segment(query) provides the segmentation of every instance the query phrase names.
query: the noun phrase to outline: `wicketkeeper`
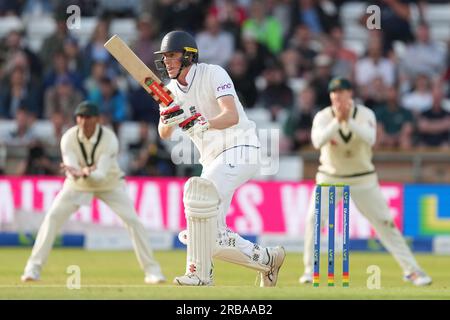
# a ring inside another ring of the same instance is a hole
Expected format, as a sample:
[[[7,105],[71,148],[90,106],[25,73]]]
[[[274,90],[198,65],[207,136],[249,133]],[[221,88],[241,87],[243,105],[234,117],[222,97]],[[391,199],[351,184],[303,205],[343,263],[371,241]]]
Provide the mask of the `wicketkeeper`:
[[[336,77],[329,84],[329,92],[332,105],[318,112],[313,120],[312,133],[312,142],[315,148],[320,149],[320,164],[316,178],[316,183],[341,184],[349,185],[351,197],[358,209],[369,221],[377,233],[382,243],[398,262],[404,273],[404,280],[409,281],[418,286],[431,284],[431,278],[421,269],[401,234],[393,222],[387,203],[381,192],[375,168],[372,162],[372,147],[375,143],[376,133],[376,119],[373,111],[365,106],[356,104],[352,99],[352,85],[348,79]],[[300,283],[311,283],[313,279],[313,241],[314,219],[314,193],[313,193],[308,212],[305,232],[304,253],[304,274],[300,279]],[[342,196],[340,187],[336,189],[336,199],[340,199]],[[322,212],[327,213],[326,208],[328,204],[322,201]],[[325,214],[321,218],[326,219]]]

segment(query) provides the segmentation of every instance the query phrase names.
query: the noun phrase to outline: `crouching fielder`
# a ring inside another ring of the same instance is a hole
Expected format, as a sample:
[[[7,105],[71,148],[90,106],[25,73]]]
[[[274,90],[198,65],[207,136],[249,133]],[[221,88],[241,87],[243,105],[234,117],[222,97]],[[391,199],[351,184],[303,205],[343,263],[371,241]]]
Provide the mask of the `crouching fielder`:
[[[99,124],[99,112],[97,106],[88,102],[82,102],[75,111],[77,125],[69,129],[63,136],[61,140],[62,165],[66,172],[67,177],[61,190],[55,199],[46,215],[38,233],[33,249],[22,276],[22,281],[28,281],[39,280],[41,270],[47,259],[52,247],[56,235],[63,224],[71,214],[77,211],[81,205],[90,205],[93,196],[105,202],[124,222],[131,236],[133,245],[140,265],[145,273],[144,281],[149,284],[164,282],[165,280],[158,263],[154,258],[144,227],[139,220],[132,202],[127,193],[124,175],[117,164],[118,141],[113,131]]]
[[[320,149],[320,164],[316,179],[317,184],[326,183],[330,184],[343,183],[350,186],[352,199],[359,210],[369,221],[377,233],[382,243],[398,262],[404,273],[404,280],[409,281],[416,285],[427,285],[431,283],[431,278],[421,269],[410,250],[400,232],[393,223],[387,203],[382,194],[372,160],[372,147],[375,142],[376,132],[376,119],[373,111],[364,106],[355,104],[352,99],[352,85],[346,78],[334,78],[329,85],[330,98],[332,105],[319,112],[313,120],[312,135],[312,141],[315,148]],[[304,253],[305,274],[300,278],[300,283],[311,283],[313,276],[313,241],[314,219],[314,202],[312,199],[308,212],[305,232]],[[336,191],[336,198],[340,199],[342,191],[339,187]],[[322,203],[323,209],[328,204]]]
[[[260,286],[275,286],[277,282],[278,272],[284,260],[285,254],[283,247],[265,248],[246,240],[228,228],[225,219],[235,190],[255,175],[259,170],[259,143],[253,122],[249,121],[237,96],[230,78],[224,69],[215,65],[197,63],[198,53],[195,41],[188,33],[180,31],[172,31],[163,38],[160,51],[155,54],[162,54],[162,59],[155,62],[158,69],[172,79],[167,86],[174,95],[179,106],[161,107],[161,117],[158,129],[161,138],[168,139],[177,126],[190,137],[200,152],[200,162],[203,166],[201,177],[190,178],[186,183],[183,196],[187,226],[187,261],[185,274],[174,279],[175,283],[181,285],[213,285],[212,262],[213,257],[248,267],[258,271],[261,275]]]

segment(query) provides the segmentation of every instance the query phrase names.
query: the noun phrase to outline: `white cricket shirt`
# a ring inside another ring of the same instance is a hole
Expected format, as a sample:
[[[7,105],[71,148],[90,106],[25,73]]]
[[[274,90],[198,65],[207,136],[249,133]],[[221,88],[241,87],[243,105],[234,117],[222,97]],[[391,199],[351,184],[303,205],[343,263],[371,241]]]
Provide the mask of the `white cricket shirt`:
[[[92,172],[90,176],[86,178],[75,179],[68,174],[64,184],[75,190],[91,192],[100,191],[108,191],[117,187],[122,180],[124,174],[118,165],[117,158],[119,148],[118,139],[112,130],[103,126],[97,125],[95,132],[90,139],[86,138],[81,129],[75,126],[67,130],[61,139],[61,151],[64,164],[78,169],[83,167],[95,165],[97,169]]]
[[[239,122],[235,125],[226,129],[210,129],[204,132],[203,135],[197,136],[192,139],[200,153],[200,162],[203,166],[207,166],[219,155],[225,150],[240,145],[260,146],[258,138],[256,134],[256,124],[248,119],[243,107],[237,96],[233,83],[227,72],[221,67],[217,65],[200,63],[198,64],[193,64],[188,73],[186,79],[188,85],[184,86],[180,85],[177,80],[171,80],[167,86],[174,95],[176,103],[180,104],[188,116],[197,112],[201,113],[206,119],[212,119],[222,112],[217,99],[227,95],[233,96],[239,117]]]
[[[317,113],[313,121],[312,134],[312,142],[315,148],[320,149],[320,161],[319,172],[332,177],[341,178],[348,178],[368,175],[374,173],[375,168],[372,162],[372,147],[375,142],[376,134],[376,118],[374,112],[368,108],[362,105],[353,105],[348,122],[340,124],[335,117],[332,107],[328,107]]]

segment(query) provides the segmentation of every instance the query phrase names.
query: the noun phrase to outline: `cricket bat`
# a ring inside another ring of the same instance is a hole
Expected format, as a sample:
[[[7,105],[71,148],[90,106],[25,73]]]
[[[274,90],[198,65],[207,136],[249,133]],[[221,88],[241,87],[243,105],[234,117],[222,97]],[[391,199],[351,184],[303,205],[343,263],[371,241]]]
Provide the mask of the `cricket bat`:
[[[154,100],[163,105],[168,106],[174,101],[174,97],[170,90],[166,88],[162,82],[142,61],[129,47],[118,35],[114,35],[103,45],[111,54],[131,75],[153,98]]]

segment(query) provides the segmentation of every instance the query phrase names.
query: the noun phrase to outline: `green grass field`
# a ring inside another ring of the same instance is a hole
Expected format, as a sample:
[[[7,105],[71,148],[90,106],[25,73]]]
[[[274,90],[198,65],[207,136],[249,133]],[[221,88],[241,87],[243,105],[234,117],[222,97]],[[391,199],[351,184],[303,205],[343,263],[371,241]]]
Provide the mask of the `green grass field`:
[[[322,283],[320,289],[298,284],[298,279],[302,272],[301,255],[289,253],[281,270],[277,288],[260,288],[255,285],[256,272],[245,268],[217,261],[215,267],[215,287],[181,287],[171,284],[172,279],[184,271],[185,252],[180,250],[167,252],[159,251],[155,253],[169,282],[160,286],[144,285],[143,274],[139,268],[133,252],[129,251],[114,252],[96,251],[88,251],[77,249],[54,249],[42,274],[42,281],[24,284],[19,279],[31,248],[1,248],[0,253],[0,299],[162,299],[166,300],[185,299],[315,299],[450,299],[450,256],[416,255],[419,262],[433,278],[433,285],[421,289],[403,281],[401,270],[389,254],[352,253],[350,257],[350,288],[340,288],[340,260],[336,258],[336,288],[325,287],[326,265],[326,257],[322,256]],[[67,272],[68,265],[78,265],[81,270],[81,289],[68,289],[65,284],[70,276]],[[369,290],[366,285],[369,275],[366,268],[371,265],[377,265],[381,271],[381,288]]]

